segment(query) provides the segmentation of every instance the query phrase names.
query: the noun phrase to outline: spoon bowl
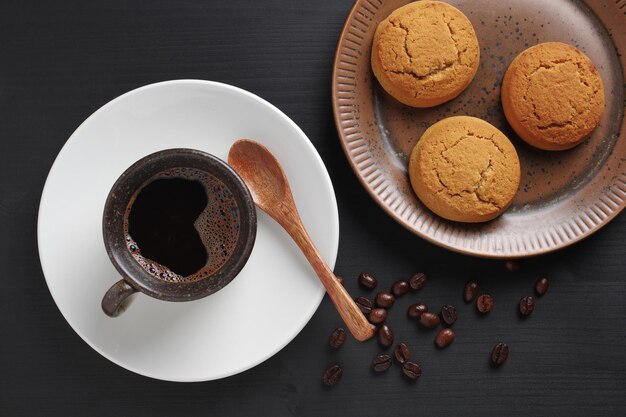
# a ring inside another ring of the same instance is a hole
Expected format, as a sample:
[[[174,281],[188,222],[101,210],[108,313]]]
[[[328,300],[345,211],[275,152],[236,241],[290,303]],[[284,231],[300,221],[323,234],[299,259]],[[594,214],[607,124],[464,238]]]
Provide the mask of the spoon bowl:
[[[280,203],[286,195],[293,200],[287,179],[283,171],[275,157],[264,147],[255,142],[247,140],[240,140],[231,147],[228,158],[229,163],[241,176],[248,187],[256,205],[264,211],[272,205]]]

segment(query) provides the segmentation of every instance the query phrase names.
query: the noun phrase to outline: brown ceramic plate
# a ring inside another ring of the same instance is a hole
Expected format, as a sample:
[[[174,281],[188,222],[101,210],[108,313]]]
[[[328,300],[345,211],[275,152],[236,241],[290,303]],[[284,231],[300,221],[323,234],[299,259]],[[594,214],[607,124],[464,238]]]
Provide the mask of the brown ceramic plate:
[[[348,17],[338,44],[333,73],[333,101],[335,118],[344,150],[357,176],[377,203],[404,227],[429,241],[456,251],[478,256],[502,258],[533,256],[565,247],[590,235],[615,217],[626,206],[626,136],[624,122],[624,69],[626,64],[626,0],[590,0],[586,2],[575,0],[480,0],[448,1],[466,14],[475,28],[481,47],[481,63],[475,79],[458,98],[431,109],[416,109],[402,105],[384,92],[373,75],[370,66],[370,51],[373,35],[379,22],[408,0],[357,0]],[[469,115],[485,119],[500,129],[513,141],[521,159],[522,175],[519,191],[511,207],[499,218],[485,224],[464,224],[447,221],[435,215],[422,205],[413,193],[407,174],[408,154],[427,126],[451,115]],[[516,55],[528,47],[545,41],[560,41],[575,45],[590,57],[600,72],[605,87],[606,105],[602,122],[589,139],[572,150],[560,152],[541,151],[530,147],[517,137],[506,121],[500,104],[500,83],[508,65]]]

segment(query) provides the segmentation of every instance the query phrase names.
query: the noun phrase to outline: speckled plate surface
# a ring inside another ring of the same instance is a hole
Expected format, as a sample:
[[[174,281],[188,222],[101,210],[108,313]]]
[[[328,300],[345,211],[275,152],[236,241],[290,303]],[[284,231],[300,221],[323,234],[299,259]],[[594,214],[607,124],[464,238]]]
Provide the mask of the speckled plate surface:
[[[476,31],[481,49],[481,63],[474,81],[458,98],[431,109],[415,109],[403,105],[384,92],[373,75],[370,66],[370,51],[373,35],[378,24],[395,9],[409,2],[405,0],[357,0],[348,17],[339,41],[333,72],[333,100],[335,117],[340,137],[349,162],[360,180],[377,203],[403,226],[427,240],[455,251],[483,257],[504,258],[532,256],[565,247],[593,233],[617,215],[626,206],[626,143],[624,123],[624,76],[626,44],[626,0],[601,0],[584,2],[573,0],[469,0],[448,2],[467,14]],[[408,154],[426,128],[437,121],[452,115],[468,115],[485,119],[503,131],[512,141],[520,156],[522,175],[519,191],[511,207],[499,218],[485,224],[464,224],[447,221],[435,215],[422,205],[412,191],[407,174]],[[517,137],[505,120],[500,101],[500,83],[508,65],[516,55],[528,47],[545,41],[560,41],[575,45],[590,57],[600,72],[605,87],[606,105],[602,121],[589,139],[572,150],[560,152],[541,151],[530,147]]]

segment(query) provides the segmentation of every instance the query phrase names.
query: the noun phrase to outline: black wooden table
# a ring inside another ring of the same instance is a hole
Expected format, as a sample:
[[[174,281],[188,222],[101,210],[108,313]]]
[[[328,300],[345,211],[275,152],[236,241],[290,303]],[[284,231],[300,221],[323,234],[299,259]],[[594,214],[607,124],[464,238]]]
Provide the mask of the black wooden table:
[[[621,215],[594,236],[562,252],[523,261],[517,273],[506,272],[502,261],[481,260],[455,254],[427,243],[395,224],[368,196],[351,171],[338,141],[331,110],[330,86],[333,55],[341,27],[351,5],[351,0],[107,1],[42,2],[3,0],[0,4],[0,348],[0,416],[189,416],[193,415],[404,416],[626,416],[626,240],[626,215]],[[149,83],[178,78],[199,78],[229,83],[248,90],[275,104],[302,128],[317,148],[329,171],[338,198],[341,236],[336,272],[345,278],[347,288],[356,295],[361,293],[355,278],[364,269],[376,275],[384,288],[416,271],[427,271],[431,282],[419,295],[406,295],[392,308],[391,319],[398,340],[406,340],[424,371],[418,383],[407,382],[397,366],[379,376],[370,372],[370,359],[381,350],[375,341],[360,345],[351,339],[335,353],[327,347],[327,336],[341,322],[327,298],[299,336],[276,356],[243,374],[212,382],[188,384],[165,382],[138,376],[107,361],[81,340],[63,319],[49,293],[38,261],[36,226],[39,198],[52,161],[75,128],[96,109],[124,92]],[[433,346],[433,333],[420,330],[404,317],[407,306],[419,299],[436,308],[450,302],[460,309],[456,342],[443,352]],[[497,304],[492,314],[481,319],[461,299],[462,284],[472,276],[494,295]],[[532,291],[533,281],[542,273],[551,279],[551,287],[528,320],[521,320],[516,313],[517,300]],[[512,346],[509,360],[500,370],[489,367],[488,358],[492,345],[501,340]],[[336,361],[345,368],[343,380],[331,390],[321,384],[322,369]]]

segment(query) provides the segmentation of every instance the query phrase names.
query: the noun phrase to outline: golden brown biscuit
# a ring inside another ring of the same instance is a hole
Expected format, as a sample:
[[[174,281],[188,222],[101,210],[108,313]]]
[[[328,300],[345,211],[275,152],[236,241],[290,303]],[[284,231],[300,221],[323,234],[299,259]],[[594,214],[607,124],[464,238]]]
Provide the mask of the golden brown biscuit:
[[[471,23],[463,13],[447,3],[423,0],[408,4],[396,10],[379,24],[374,36],[371,57],[371,63],[374,74],[384,89],[395,98],[406,105],[417,107],[432,107],[450,100],[457,96],[470,84],[478,68],[480,56],[478,41]]]
[[[502,85],[501,98],[506,118],[518,135],[530,145],[547,150],[562,150],[572,148],[581,142],[593,131],[600,121],[604,108],[604,94],[602,82],[597,70],[589,58],[576,48],[567,44],[556,42],[549,42],[536,45],[524,51],[513,60],[506,73]]]
[[[409,174],[412,186],[419,199],[431,210],[440,216],[450,220],[462,222],[482,222],[490,220],[498,216],[509,206],[517,191],[520,180],[520,164],[515,148],[505,135],[489,123],[477,118],[466,116],[448,117],[436,123],[426,130],[411,152],[409,164]]]

